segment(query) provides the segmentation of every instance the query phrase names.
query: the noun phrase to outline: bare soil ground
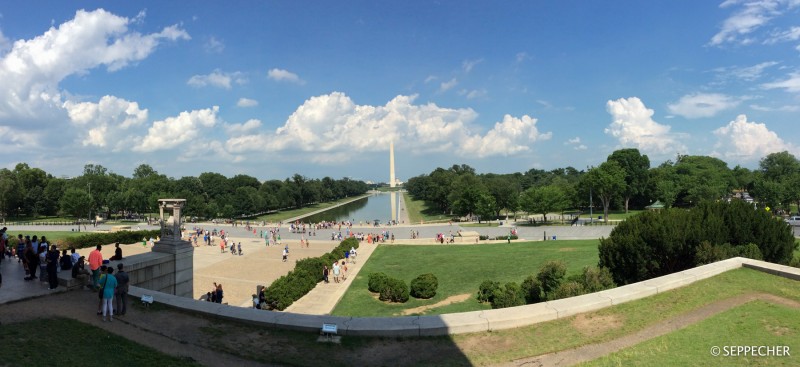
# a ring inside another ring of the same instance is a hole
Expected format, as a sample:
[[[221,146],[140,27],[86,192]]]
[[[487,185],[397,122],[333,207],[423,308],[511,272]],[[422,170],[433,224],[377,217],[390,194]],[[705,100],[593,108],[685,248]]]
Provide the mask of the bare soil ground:
[[[401,314],[403,316],[418,314],[422,314],[427,311],[433,309],[449,305],[455,303],[463,302],[471,298],[472,294],[466,293],[468,294],[463,294],[451,296],[441,301],[434,304],[422,306],[417,307],[403,310]]]

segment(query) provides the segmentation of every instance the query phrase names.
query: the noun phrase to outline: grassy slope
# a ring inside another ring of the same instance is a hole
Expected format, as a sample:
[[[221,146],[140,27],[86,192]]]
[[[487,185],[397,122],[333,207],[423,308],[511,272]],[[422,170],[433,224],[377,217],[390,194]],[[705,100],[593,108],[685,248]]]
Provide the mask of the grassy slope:
[[[434,221],[448,221],[451,217],[442,214],[422,200],[416,200],[412,198],[410,194],[406,193],[403,196],[405,201],[406,209],[411,223],[417,224],[423,221],[427,223]]]
[[[20,366],[107,366],[111,365],[122,366],[197,366],[198,364],[161,353],[153,349],[131,341],[96,327],[69,319],[55,318],[51,319],[42,319],[12,324],[4,324],[0,331],[0,353],[3,365]],[[100,343],[105,354],[102,358],[98,355]]]
[[[504,283],[511,281],[521,283],[527,275],[536,274],[543,263],[549,260],[564,260],[568,267],[568,275],[576,273],[588,265],[596,265],[598,260],[598,240],[579,240],[575,241],[557,241],[459,246],[421,246],[383,245],[377,248],[334,310],[333,315],[362,316],[391,316],[405,309],[434,304],[450,296],[467,293],[472,296],[466,301],[435,309],[425,314],[437,314],[487,309],[490,305],[478,303],[474,297],[481,282],[485,280],[492,280]],[[381,271],[392,277],[400,278],[407,283],[420,274],[430,272],[437,276],[439,283],[437,295],[430,300],[419,300],[412,297],[406,304],[389,304],[376,300],[367,289],[368,273]]]
[[[711,347],[764,345],[777,346],[788,346],[791,352],[800,350],[800,318],[797,318],[798,310],[762,301],[754,301],[719,314],[686,328],[636,345],[585,364],[589,366],[626,366],[630,365],[645,366],[663,366],[667,360],[671,365],[716,365],[722,363],[729,366],[772,365],[795,364],[800,361],[797,356],[748,357],[740,356],[711,356]]]
[[[626,303],[583,315],[586,319],[603,318],[612,318],[620,320],[621,325],[592,335],[585,334],[575,327],[574,323],[576,316],[516,329],[494,331],[484,338],[482,342],[496,347],[465,352],[469,359],[475,364],[495,363],[568,349],[583,345],[611,340],[640,330],[655,323],[690,311],[716,301],[752,292],[765,292],[800,301],[800,282],[748,269],[738,269],[674,290],[649,297],[644,299]],[[459,343],[465,342],[475,335],[453,335],[454,340]],[[723,338],[727,332],[719,332],[715,337],[714,343]],[[660,361],[659,365],[686,365],[681,363],[670,364],[668,359]],[[735,328],[737,324],[728,324],[724,326]]]

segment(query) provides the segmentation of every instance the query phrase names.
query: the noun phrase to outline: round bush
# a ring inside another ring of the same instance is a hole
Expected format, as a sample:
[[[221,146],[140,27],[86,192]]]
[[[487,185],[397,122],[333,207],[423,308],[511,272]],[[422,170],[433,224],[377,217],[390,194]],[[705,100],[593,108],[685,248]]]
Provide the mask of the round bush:
[[[411,281],[410,286],[410,294],[416,298],[427,299],[431,298],[435,296],[438,285],[438,280],[434,274],[430,273],[420,275]]]
[[[500,283],[496,281],[485,280],[480,284],[478,293],[477,298],[479,302],[491,302],[493,298],[495,290],[500,288]]]
[[[394,278],[389,278],[386,283],[386,286],[381,290],[380,294],[379,299],[383,301],[387,301],[403,303],[409,300],[409,290],[408,285],[400,279]]]
[[[494,291],[494,295],[492,301],[492,308],[494,309],[518,306],[525,304],[525,298],[522,290],[518,283],[510,282],[505,285],[505,288],[499,288]]]
[[[370,273],[368,277],[368,287],[369,291],[376,293],[380,293],[386,287],[389,277],[385,273],[379,272]]]

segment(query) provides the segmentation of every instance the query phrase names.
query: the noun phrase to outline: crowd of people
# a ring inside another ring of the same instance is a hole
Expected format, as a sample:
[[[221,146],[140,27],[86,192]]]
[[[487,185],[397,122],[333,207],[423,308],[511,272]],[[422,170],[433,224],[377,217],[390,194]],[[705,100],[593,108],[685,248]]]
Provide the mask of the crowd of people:
[[[123,263],[118,263],[116,275],[113,267],[108,265],[111,260],[120,262],[123,258],[119,242],[115,244],[115,254],[105,261],[101,252],[103,246],[99,245],[89,254],[87,270],[86,257],[79,254],[75,248],[59,250],[57,245],[49,242],[46,236],[28,235],[19,234],[15,239],[8,237],[7,230],[6,226],[0,230],[0,263],[16,258],[19,265],[23,267],[25,273],[24,280],[30,282],[38,280],[50,290],[56,290],[59,286],[58,274],[62,272],[69,272],[72,279],[77,279],[81,288],[85,287],[98,293],[98,301],[97,315],[102,317],[104,321],[112,321],[114,315],[124,315],[127,311],[127,295],[129,288],[130,276],[125,272]],[[2,286],[2,278],[0,274],[0,286]]]

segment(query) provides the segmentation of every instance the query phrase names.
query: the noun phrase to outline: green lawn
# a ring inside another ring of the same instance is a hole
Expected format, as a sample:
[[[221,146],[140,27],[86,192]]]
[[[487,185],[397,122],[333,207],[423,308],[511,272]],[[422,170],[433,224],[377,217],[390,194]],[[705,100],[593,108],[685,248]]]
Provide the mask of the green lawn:
[[[422,221],[426,223],[431,222],[445,222],[453,218],[451,216],[445,215],[439,212],[439,210],[422,200],[416,200],[412,198],[410,194],[406,193],[403,195],[410,222],[416,224]]]
[[[110,365],[119,366],[198,366],[200,365],[184,359],[170,356],[148,347],[128,340],[97,327],[69,319],[59,318],[48,318],[19,323],[4,323],[0,329],[0,348],[1,364],[5,366],[92,366],[104,367]]]
[[[740,366],[763,365],[796,365],[800,363],[800,356],[796,355],[800,349],[800,320],[797,316],[798,310],[781,305],[777,305],[759,300],[737,307],[675,332],[650,340],[590,362],[585,366],[662,366],[666,360],[672,365],[715,365]],[[743,356],[725,346],[754,346],[788,346],[791,356]],[[714,347],[720,348],[717,357],[711,354]]]
[[[598,240],[529,242],[506,244],[420,246],[396,245],[382,245],[377,248],[334,310],[332,315],[351,316],[390,316],[401,313],[405,309],[434,304],[451,296],[470,294],[469,298],[465,301],[429,310],[426,314],[438,314],[478,310],[491,308],[488,304],[479,304],[475,298],[480,283],[485,280],[492,280],[504,283],[511,281],[521,283],[527,275],[536,274],[543,263],[549,260],[563,260],[568,266],[568,276],[578,272],[585,266],[598,264]],[[428,300],[411,299],[403,304],[384,303],[374,298],[367,288],[368,273],[381,271],[392,277],[400,278],[407,283],[420,274],[430,272],[437,276],[439,284],[436,296]]]
[[[726,272],[717,276],[677,289],[642,299],[614,306],[579,316],[588,320],[595,320],[596,329],[590,333],[576,326],[576,316],[520,328],[505,330],[497,330],[485,335],[481,342],[494,347],[488,348],[478,348],[466,352],[468,358],[475,365],[491,364],[573,348],[584,345],[612,340],[643,329],[655,323],[699,308],[716,301],[748,293],[759,292],[768,293],[795,300],[800,301],[800,282],[764,273],[754,270],[743,268]],[[709,348],[714,343],[722,344],[730,329],[722,329],[709,338],[707,344]],[[652,364],[660,366],[670,365],[683,366],[687,363],[671,363],[672,356],[664,359],[653,359]],[[475,336],[466,334],[452,336],[456,343],[466,342]],[[714,363],[703,363],[701,359],[688,365],[720,365],[719,360]],[[738,322],[720,325],[729,328],[737,328]],[[616,320],[611,326],[603,327],[608,320]],[[708,356],[708,350],[704,350],[697,358]],[[754,338],[750,342],[757,343],[760,339]]]
[[[330,202],[313,204],[309,206],[298,209],[285,210],[270,214],[264,215],[251,219],[252,220],[259,221],[276,222],[283,221],[287,219],[306,214],[319,210],[329,208],[340,203],[354,200],[356,197],[350,197]],[[366,195],[360,196],[365,198]]]
[[[24,231],[14,230],[13,228],[9,228],[8,233],[10,238],[16,239],[18,234],[22,234],[24,236],[28,235],[31,236],[35,235],[39,237],[45,236],[50,243],[58,243],[65,239],[69,237],[74,237],[91,232],[63,231],[35,231],[37,230]]]

